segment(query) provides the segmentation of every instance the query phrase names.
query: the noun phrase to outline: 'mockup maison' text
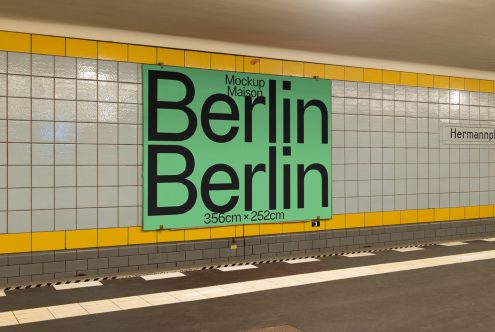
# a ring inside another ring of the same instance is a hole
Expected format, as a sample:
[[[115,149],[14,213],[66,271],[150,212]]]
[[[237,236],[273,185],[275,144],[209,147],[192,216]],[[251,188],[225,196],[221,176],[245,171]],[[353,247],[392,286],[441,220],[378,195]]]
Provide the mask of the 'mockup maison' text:
[[[263,96],[262,88],[265,87],[265,80],[260,78],[255,79],[249,76],[243,77],[238,77],[233,74],[231,75],[225,74],[225,83],[227,87],[227,91],[229,96],[250,96],[254,97]]]

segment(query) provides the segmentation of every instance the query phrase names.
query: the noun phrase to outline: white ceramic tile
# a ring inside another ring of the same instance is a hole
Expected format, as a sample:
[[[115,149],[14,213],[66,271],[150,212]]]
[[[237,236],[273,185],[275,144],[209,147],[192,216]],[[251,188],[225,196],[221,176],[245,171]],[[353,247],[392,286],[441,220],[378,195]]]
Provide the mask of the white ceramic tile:
[[[76,98],[76,80],[72,79],[56,78],[55,81],[55,99],[75,100]]]
[[[58,121],[76,121],[76,101],[70,100],[55,100],[55,120]]]
[[[54,207],[54,189],[52,188],[33,188],[32,191],[32,208],[35,209],[53,209]]]
[[[45,77],[32,77],[31,83],[32,85],[32,97],[35,98],[53,98],[54,94],[54,80],[53,78]]]
[[[31,75],[31,54],[27,53],[8,52],[8,73],[12,74]]]
[[[54,102],[53,100],[41,99],[32,99],[32,120],[45,120],[47,121],[54,120]]]

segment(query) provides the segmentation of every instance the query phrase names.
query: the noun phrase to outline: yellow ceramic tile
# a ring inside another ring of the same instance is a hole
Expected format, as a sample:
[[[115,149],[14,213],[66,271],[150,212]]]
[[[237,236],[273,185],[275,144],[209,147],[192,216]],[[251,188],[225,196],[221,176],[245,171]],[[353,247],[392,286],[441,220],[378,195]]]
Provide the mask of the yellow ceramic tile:
[[[304,223],[305,227],[305,231],[308,232],[324,230],[325,228],[325,220],[321,219],[320,222],[320,226],[318,227],[312,227],[312,221],[305,221]]]
[[[466,78],[465,81],[465,89],[469,91],[479,91],[480,89],[480,80],[476,79],[472,79]]]
[[[157,49],[154,47],[135,45],[128,45],[128,61],[133,62],[147,64],[157,64]]]
[[[249,57],[244,57],[244,72],[255,73],[259,73],[260,69],[260,60],[259,58]]]
[[[238,225],[236,226],[235,227],[235,233],[236,237],[243,237],[244,235],[244,225]]]
[[[378,69],[364,68],[363,79],[365,82],[374,83],[382,83],[383,81],[383,75],[382,70]]]
[[[345,221],[346,219],[346,215],[344,214],[340,214],[342,215],[334,215],[333,214],[332,219],[327,220],[326,224],[326,228],[327,230],[338,229],[342,229],[346,227]]]
[[[286,222],[288,223],[283,223],[283,225],[282,229],[283,233],[289,233],[304,232],[305,226],[304,222]]]
[[[449,77],[445,76],[434,75],[434,87],[437,88],[449,89],[449,84],[450,82]]]
[[[157,241],[158,243],[171,242],[177,242],[184,241],[185,237],[185,231],[182,229],[175,229],[173,230],[158,230],[157,233]]]
[[[65,56],[65,38],[61,37],[57,37],[40,35],[32,35],[32,53],[39,54],[43,54]]]
[[[451,77],[449,78],[450,82],[450,89],[460,90],[464,90],[464,78],[458,77]]]
[[[283,232],[283,223],[268,223],[266,224],[260,224],[260,235],[278,234],[282,234]]]
[[[128,45],[126,44],[107,42],[98,42],[98,59],[107,60],[124,61],[128,61]]]
[[[97,247],[97,238],[98,236],[97,229],[91,229],[87,230],[80,230],[66,231],[66,249],[73,249],[86,248]]]
[[[221,70],[234,71],[236,70],[236,58],[234,55],[220,54],[214,53],[212,54],[211,55],[211,69]]]
[[[417,210],[402,210],[404,211],[400,211],[401,215],[401,224],[404,224],[417,223],[418,215]]]
[[[157,63],[160,63],[164,65],[175,66],[180,67],[184,67],[185,61],[185,52],[184,50],[164,48],[158,48],[157,51]]]
[[[100,247],[111,246],[115,246],[128,245],[129,237],[128,228],[103,228],[98,230],[98,246]]]
[[[324,67],[325,77],[326,79],[339,80],[344,80],[345,78],[345,68],[344,66],[330,65],[325,65]]]
[[[242,56],[237,56],[235,57],[236,65],[236,71],[239,72],[243,72],[244,70],[244,57]]]
[[[211,58],[210,53],[206,52],[191,51],[187,50],[185,52],[185,67],[202,68],[209,69],[211,65]]]
[[[408,72],[401,72],[401,85],[412,86],[417,86],[418,84],[418,77],[416,73]]]
[[[381,212],[367,212],[369,213],[365,213],[365,225],[366,227],[373,226],[379,226],[383,225],[383,213]]]
[[[364,227],[364,221],[365,223],[364,217],[364,213],[355,213],[351,214],[346,214],[346,228],[353,228],[360,227]]]
[[[449,220],[450,209],[448,208],[436,208],[435,210],[434,208],[435,220],[436,221],[445,221]]]
[[[466,207],[464,208],[465,212],[465,219],[475,219],[480,217],[480,210],[479,206],[473,206],[471,207]]]
[[[259,224],[256,224],[252,225],[245,225],[244,228],[244,236],[256,236],[260,235],[260,229]]]
[[[31,251],[31,233],[18,233],[16,234],[0,234],[0,254],[13,253],[27,252]]]
[[[236,235],[236,231],[235,226],[225,226],[221,227],[213,227],[209,230],[211,230],[211,239],[222,238],[234,238]]]
[[[418,86],[421,87],[432,87],[434,86],[434,82],[433,75],[427,74],[418,74]]]
[[[31,34],[4,31],[0,31],[0,50],[4,51],[21,52],[31,52]]]
[[[493,205],[483,205],[485,206],[480,206],[480,212],[479,214],[480,218],[490,218],[494,216],[494,212]]]
[[[309,63],[304,63],[303,68],[304,66],[304,77],[317,78],[325,78],[325,68],[323,64]]]
[[[32,251],[40,251],[57,250],[61,250],[65,249],[65,242],[66,236],[65,231],[54,231],[52,232],[38,232],[32,233]]]
[[[260,73],[264,74],[281,75],[282,75],[283,71],[283,67],[282,60],[279,60],[262,58],[260,60]]]
[[[465,212],[463,207],[460,207],[456,208],[450,208],[450,215],[449,220],[464,220],[465,218]]]
[[[156,243],[157,241],[157,231],[143,231],[141,227],[130,227],[128,228],[129,236],[129,245],[138,244]]]
[[[304,66],[302,62],[288,61],[283,60],[283,75],[287,76],[291,76],[302,77],[304,73]]]
[[[97,58],[97,43],[96,41],[80,39],[66,38],[66,55],[71,57],[92,58],[94,59]]]
[[[420,209],[422,210],[418,210],[418,222],[433,222],[435,218],[434,211],[433,209]]]
[[[387,211],[383,212],[383,225],[391,225],[400,224],[401,222],[401,215],[400,211]]]
[[[493,93],[494,91],[494,81],[490,80],[480,80],[480,84],[479,88],[480,92],[484,92]]]
[[[345,80],[351,81],[362,82],[363,80],[363,68],[357,67],[347,67],[346,65],[345,70]]]
[[[383,83],[386,84],[400,84],[400,80],[401,80],[400,76],[400,72],[398,71],[387,70],[383,70]]]
[[[206,240],[211,238],[211,235],[210,228],[195,228],[191,229],[186,229],[185,232],[185,239],[186,241],[197,240]]]

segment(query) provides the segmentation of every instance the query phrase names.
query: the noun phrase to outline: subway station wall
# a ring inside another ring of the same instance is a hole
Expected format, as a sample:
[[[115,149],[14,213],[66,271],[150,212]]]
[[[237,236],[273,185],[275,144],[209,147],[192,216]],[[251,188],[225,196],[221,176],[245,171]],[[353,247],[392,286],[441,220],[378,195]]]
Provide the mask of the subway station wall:
[[[494,217],[495,193],[495,145],[487,142],[469,145],[440,143],[441,126],[445,123],[495,128],[495,97],[493,81],[330,65],[210,53],[5,32],[0,32],[0,254],[37,251],[60,250],[280,234],[338,229],[486,218]],[[161,63],[169,65],[332,79],[332,194],[333,218],[313,228],[310,221],[243,226],[227,225],[220,227],[184,230],[142,231],[142,98],[141,63]]]

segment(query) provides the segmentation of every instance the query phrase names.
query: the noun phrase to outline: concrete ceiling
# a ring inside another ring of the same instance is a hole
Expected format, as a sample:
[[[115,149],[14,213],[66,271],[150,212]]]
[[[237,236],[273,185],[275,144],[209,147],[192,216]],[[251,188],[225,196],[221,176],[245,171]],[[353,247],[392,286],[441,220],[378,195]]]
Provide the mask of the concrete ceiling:
[[[0,18],[27,19],[181,36],[299,50],[449,66],[489,71],[495,70],[495,1],[484,0],[278,0],[71,0],[0,0]]]

